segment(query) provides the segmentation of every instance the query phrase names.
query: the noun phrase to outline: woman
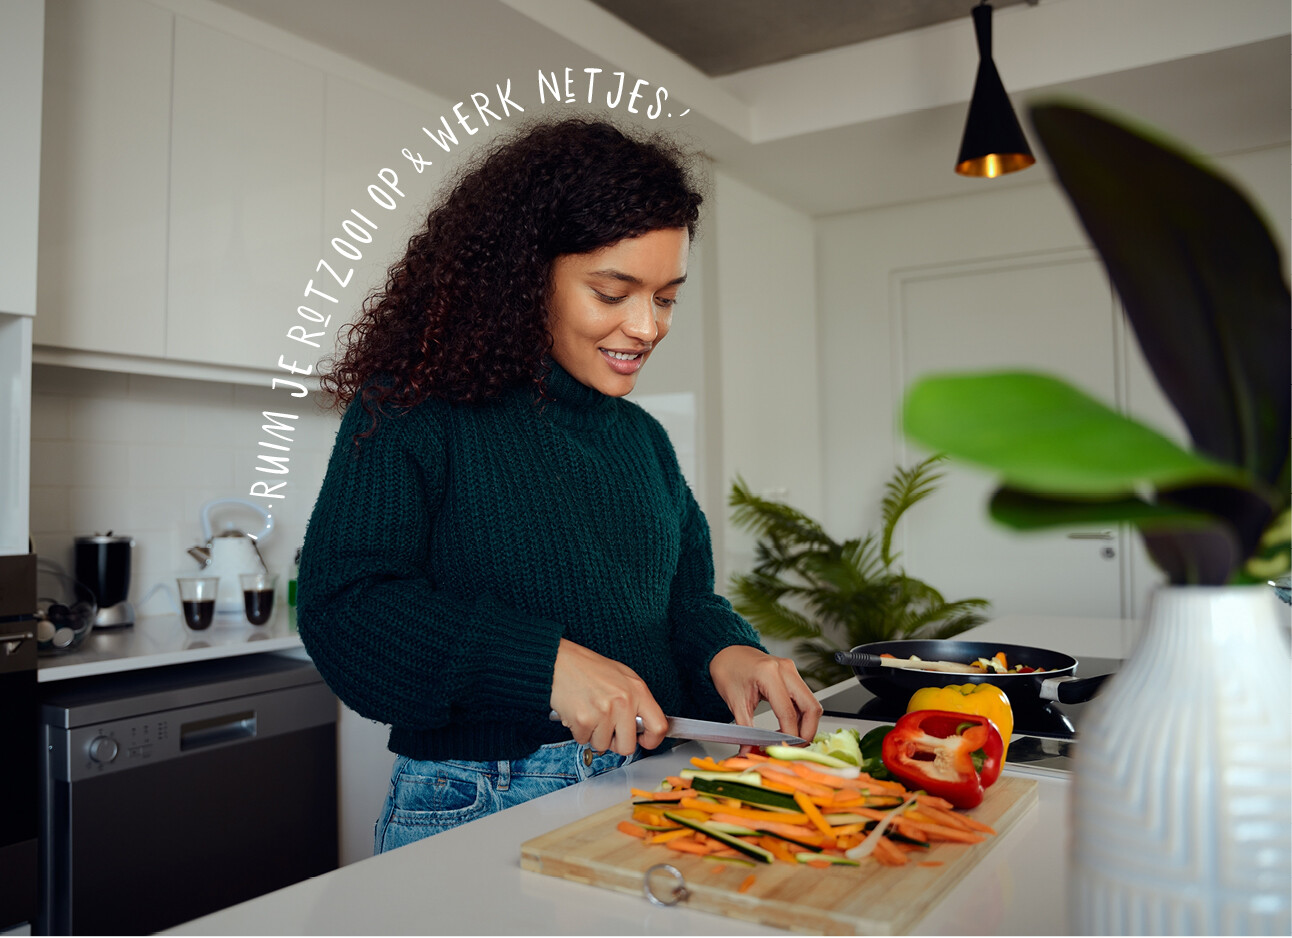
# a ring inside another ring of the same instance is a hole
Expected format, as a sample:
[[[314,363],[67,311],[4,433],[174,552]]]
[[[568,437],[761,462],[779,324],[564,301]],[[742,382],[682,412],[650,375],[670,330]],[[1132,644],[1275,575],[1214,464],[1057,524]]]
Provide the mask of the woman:
[[[669,330],[702,200],[674,146],[633,139],[606,123],[571,120],[535,126],[493,147],[460,175],[348,334],[348,345],[323,382],[345,414],[301,554],[299,621],[302,639],[321,673],[342,700],[361,715],[391,725],[392,783],[375,835],[378,853],[624,764],[662,744],[669,714],[749,723],[758,701],[767,699],[785,731],[811,737],[821,710],[790,661],[766,654],[752,629],[715,593],[709,533],[661,425],[623,397]]]

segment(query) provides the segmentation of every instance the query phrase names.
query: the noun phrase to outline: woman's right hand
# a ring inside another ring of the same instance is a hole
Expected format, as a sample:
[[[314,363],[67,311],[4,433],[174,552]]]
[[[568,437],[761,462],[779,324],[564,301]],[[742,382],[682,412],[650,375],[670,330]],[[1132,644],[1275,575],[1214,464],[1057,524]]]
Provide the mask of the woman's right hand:
[[[625,756],[631,755],[639,744],[645,749],[653,749],[661,743],[667,732],[667,720],[644,681],[629,667],[566,639],[561,639],[555,661],[550,704],[578,743],[590,745],[596,751],[612,751]],[[636,719],[640,715],[645,730],[639,736],[636,730]]]

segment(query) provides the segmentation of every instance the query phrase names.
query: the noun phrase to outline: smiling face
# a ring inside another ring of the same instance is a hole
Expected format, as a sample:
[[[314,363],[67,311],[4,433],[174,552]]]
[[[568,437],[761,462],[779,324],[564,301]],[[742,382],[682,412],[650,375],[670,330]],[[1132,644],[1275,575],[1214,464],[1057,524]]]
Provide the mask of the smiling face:
[[[590,253],[559,256],[552,264],[548,327],[553,341],[552,354],[557,363],[581,383],[612,397],[629,394],[645,361],[668,332],[678,292],[686,277],[689,237],[685,228],[655,230],[634,238],[625,239]]]

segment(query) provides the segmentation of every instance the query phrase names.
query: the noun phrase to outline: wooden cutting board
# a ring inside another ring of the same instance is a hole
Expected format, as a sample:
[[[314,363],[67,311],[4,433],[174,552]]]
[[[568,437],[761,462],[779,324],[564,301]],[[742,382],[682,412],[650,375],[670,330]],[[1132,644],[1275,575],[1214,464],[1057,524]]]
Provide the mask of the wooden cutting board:
[[[815,934],[903,934],[962,879],[1037,802],[1035,780],[1003,776],[989,789],[982,805],[967,814],[995,828],[998,834],[974,845],[938,843],[929,850],[910,854],[912,862],[900,869],[865,860],[861,867],[801,868],[781,862],[755,868],[719,862],[670,850],[662,845],[648,845],[615,829],[618,823],[632,816],[628,801],[533,839],[521,845],[521,866],[525,869],[643,897],[643,876],[655,864],[669,863],[682,873],[688,893],[684,906],[794,931]],[[736,890],[750,872],[757,874],[753,887],[743,894]],[[657,883],[656,894],[668,896],[670,880],[666,875]],[[942,861],[941,867],[922,867],[915,864],[919,860]]]

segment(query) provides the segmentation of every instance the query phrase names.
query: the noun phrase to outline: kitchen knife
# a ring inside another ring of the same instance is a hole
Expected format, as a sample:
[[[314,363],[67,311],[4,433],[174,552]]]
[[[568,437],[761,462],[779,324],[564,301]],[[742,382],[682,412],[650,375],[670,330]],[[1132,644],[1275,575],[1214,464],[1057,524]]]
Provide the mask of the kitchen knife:
[[[668,716],[669,729],[666,735],[673,738],[756,746],[779,745],[803,746],[809,742],[799,737],[775,731],[729,723],[724,723]],[[637,716],[636,723],[638,734],[644,730],[641,718]],[[550,718],[554,721],[561,720],[556,711],[551,711]]]

